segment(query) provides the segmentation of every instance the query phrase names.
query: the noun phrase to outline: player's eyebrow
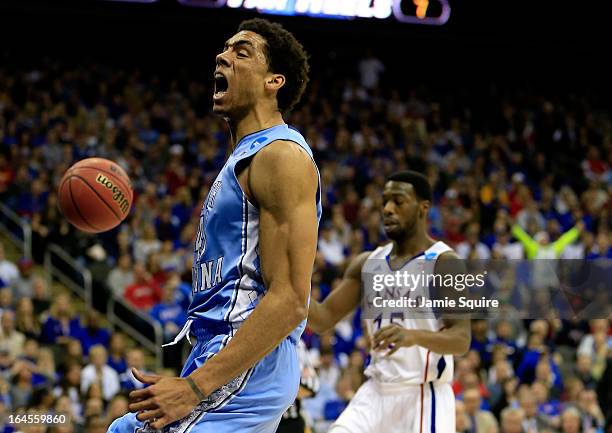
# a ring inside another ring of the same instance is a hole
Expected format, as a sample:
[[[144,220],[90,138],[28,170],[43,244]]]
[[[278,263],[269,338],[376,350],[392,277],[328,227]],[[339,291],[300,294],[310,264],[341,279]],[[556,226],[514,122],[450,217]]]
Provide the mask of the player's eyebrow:
[[[255,47],[252,42],[249,41],[245,39],[240,39],[230,44],[230,40],[229,40],[225,42],[224,49],[229,49],[227,48],[232,47],[236,48],[242,46],[247,46],[254,49]]]

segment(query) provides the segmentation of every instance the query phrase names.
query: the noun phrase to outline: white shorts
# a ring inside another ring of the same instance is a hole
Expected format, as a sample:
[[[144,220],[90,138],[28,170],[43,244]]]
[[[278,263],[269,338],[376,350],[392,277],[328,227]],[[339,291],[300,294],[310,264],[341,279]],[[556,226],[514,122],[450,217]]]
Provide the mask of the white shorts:
[[[455,398],[450,384],[430,382],[422,385],[395,387],[391,391],[374,380],[370,379],[361,386],[345,410],[331,427],[329,433],[455,433]]]

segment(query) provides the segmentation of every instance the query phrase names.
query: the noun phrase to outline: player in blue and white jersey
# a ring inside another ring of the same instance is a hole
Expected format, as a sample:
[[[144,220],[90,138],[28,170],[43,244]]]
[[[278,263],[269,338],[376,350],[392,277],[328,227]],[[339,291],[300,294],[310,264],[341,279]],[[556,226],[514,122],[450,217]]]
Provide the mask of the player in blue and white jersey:
[[[300,381],[300,370],[295,347],[305,326],[321,208],[319,176],[310,148],[299,133],[284,123],[282,115],[299,101],[308,80],[307,56],[299,42],[281,26],[261,19],[244,21],[216,58],[213,110],[227,120],[232,136],[231,154],[212,185],[202,209],[195,245],[193,272],[193,299],[188,312],[189,320],[175,341],[191,333],[197,339],[179,378],[133,373],[149,387],[130,393],[130,414],[115,421],[109,428],[110,432],[274,433],[283,413],[295,399]]]

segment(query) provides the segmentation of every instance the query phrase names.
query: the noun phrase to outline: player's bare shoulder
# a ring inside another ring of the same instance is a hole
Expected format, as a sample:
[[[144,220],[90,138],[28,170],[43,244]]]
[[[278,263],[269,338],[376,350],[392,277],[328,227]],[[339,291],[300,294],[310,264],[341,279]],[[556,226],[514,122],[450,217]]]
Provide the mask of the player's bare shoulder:
[[[280,201],[291,202],[305,195],[315,195],[318,187],[318,174],[312,159],[299,144],[288,140],[276,140],[257,152],[250,164],[248,176],[249,189],[259,202],[263,200],[272,204]]]
[[[357,279],[361,279],[361,273],[364,265],[372,253],[372,251],[364,251],[352,258],[347,266],[344,274],[345,278]]]

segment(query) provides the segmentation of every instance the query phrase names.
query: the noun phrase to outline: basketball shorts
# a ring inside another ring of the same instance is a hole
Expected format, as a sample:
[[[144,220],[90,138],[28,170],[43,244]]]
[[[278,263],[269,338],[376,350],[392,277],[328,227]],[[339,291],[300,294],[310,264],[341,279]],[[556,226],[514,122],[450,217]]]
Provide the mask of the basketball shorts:
[[[275,433],[283,414],[296,398],[299,384],[300,372],[297,356],[296,345],[289,339],[285,339],[278,347],[250,369],[213,393],[196,407],[187,417],[167,426],[162,430],[154,430],[136,419],[136,414],[130,413],[113,421],[107,433]],[[203,364],[212,356],[207,350],[207,345],[197,340],[180,376],[184,377]]]
[[[370,379],[361,386],[347,407],[330,428],[329,433],[455,433],[455,398],[450,384],[429,382],[421,385],[393,385],[390,390],[388,385],[384,386],[374,380]]]

